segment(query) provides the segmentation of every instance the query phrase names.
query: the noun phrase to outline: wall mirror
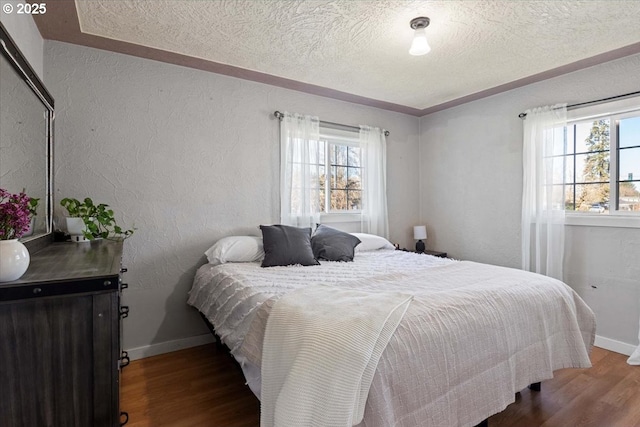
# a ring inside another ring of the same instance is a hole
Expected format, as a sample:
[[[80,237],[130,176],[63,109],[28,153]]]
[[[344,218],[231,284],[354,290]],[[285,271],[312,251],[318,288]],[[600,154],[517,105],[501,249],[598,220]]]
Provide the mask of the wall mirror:
[[[42,82],[26,60],[4,27],[0,24],[0,114],[0,187],[12,193],[18,193],[24,190],[26,194],[39,200],[31,231],[28,236],[22,237],[21,241],[31,248],[51,240],[52,224],[52,168],[54,101]]]

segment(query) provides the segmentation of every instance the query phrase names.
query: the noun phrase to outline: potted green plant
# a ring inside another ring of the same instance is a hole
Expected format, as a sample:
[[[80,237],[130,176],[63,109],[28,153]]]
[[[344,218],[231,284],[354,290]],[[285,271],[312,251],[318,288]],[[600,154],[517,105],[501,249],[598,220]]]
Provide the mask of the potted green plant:
[[[28,207],[30,218],[29,228],[22,237],[27,237],[32,235],[34,231],[35,223],[35,217],[37,214],[37,209],[39,201],[39,198],[35,198],[31,197],[28,203]],[[25,191],[23,188],[23,194]]]
[[[74,241],[78,242],[99,239],[99,238],[119,240],[125,239],[133,234],[134,230],[132,229],[125,230],[118,226],[114,217],[114,213],[107,204],[95,204],[91,198],[87,197],[82,202],[74,198],[64,198],[59,203],[68,211],[69,215],[67,219],[67,228]]]

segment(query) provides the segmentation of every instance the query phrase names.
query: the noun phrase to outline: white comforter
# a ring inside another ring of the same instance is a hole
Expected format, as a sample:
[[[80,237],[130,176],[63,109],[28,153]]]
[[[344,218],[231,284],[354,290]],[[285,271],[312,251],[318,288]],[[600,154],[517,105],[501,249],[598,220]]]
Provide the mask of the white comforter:
[[[244,364],[260,365],[264,328],[270,309],[279,297],[290,290],[319,283],[371,291],[381,290],[410,291],[415,297],[380,360],[371,386],[362,426],[462,426],[475,425],[487,417],[502,410],[514,400],[514,393],[531,383],[551,378],[554,370],[569,367],[583,368],[591,366],[588,356],[595,334],[594,314],[569,287],[557,280],[522,271],[468,262],[460,262],[398,251],[378,251],[357,254],[353,263],[324,262],[321,266],[260,268],[257,263],[204,266],[198,270],[188,302],[207,316],[236,358]]]

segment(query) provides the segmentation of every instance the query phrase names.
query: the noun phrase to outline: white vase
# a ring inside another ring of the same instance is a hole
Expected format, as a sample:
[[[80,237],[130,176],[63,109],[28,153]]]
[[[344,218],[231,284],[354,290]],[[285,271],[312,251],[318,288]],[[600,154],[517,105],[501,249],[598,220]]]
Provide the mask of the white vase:
[[[9,240],[0,240],[0,282],[5,282],[19,279],[26,271],[30,262],[30,256],[26,247],[16,239]]]
[[[67,226],[67,230],[71,237],[71,240],[75,242],[88,242],[89,240],[85,238],[83,233],[86,228],[85,224],[82,218],[74,217],[67,217],[66,220]]]

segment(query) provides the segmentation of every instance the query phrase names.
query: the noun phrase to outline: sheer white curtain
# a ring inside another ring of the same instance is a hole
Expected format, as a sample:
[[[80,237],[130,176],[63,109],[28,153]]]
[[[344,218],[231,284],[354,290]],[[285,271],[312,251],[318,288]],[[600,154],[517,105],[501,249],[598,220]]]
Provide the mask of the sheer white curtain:
[[[281,121],[281,178],[280,182],[281,206],[281,224],[313,228],[320,218],[319,191],[320,166],[317,158],[320,144],[319,123],[318,117],[285,112]]]
[[[362,175],[362,206],[361,227],[362,231],[388,238],[388,220],[386,186],[386,138],[383,130],[374,127],[360,126],[359,141],[361,149]]]
[[[562,156],[566,151],[566,104],[535,108],[527,111],[524,123],[523,165],[522,235],[522,268],[562,280],[563,274],[565,206],[565,186],[566,158]]]

